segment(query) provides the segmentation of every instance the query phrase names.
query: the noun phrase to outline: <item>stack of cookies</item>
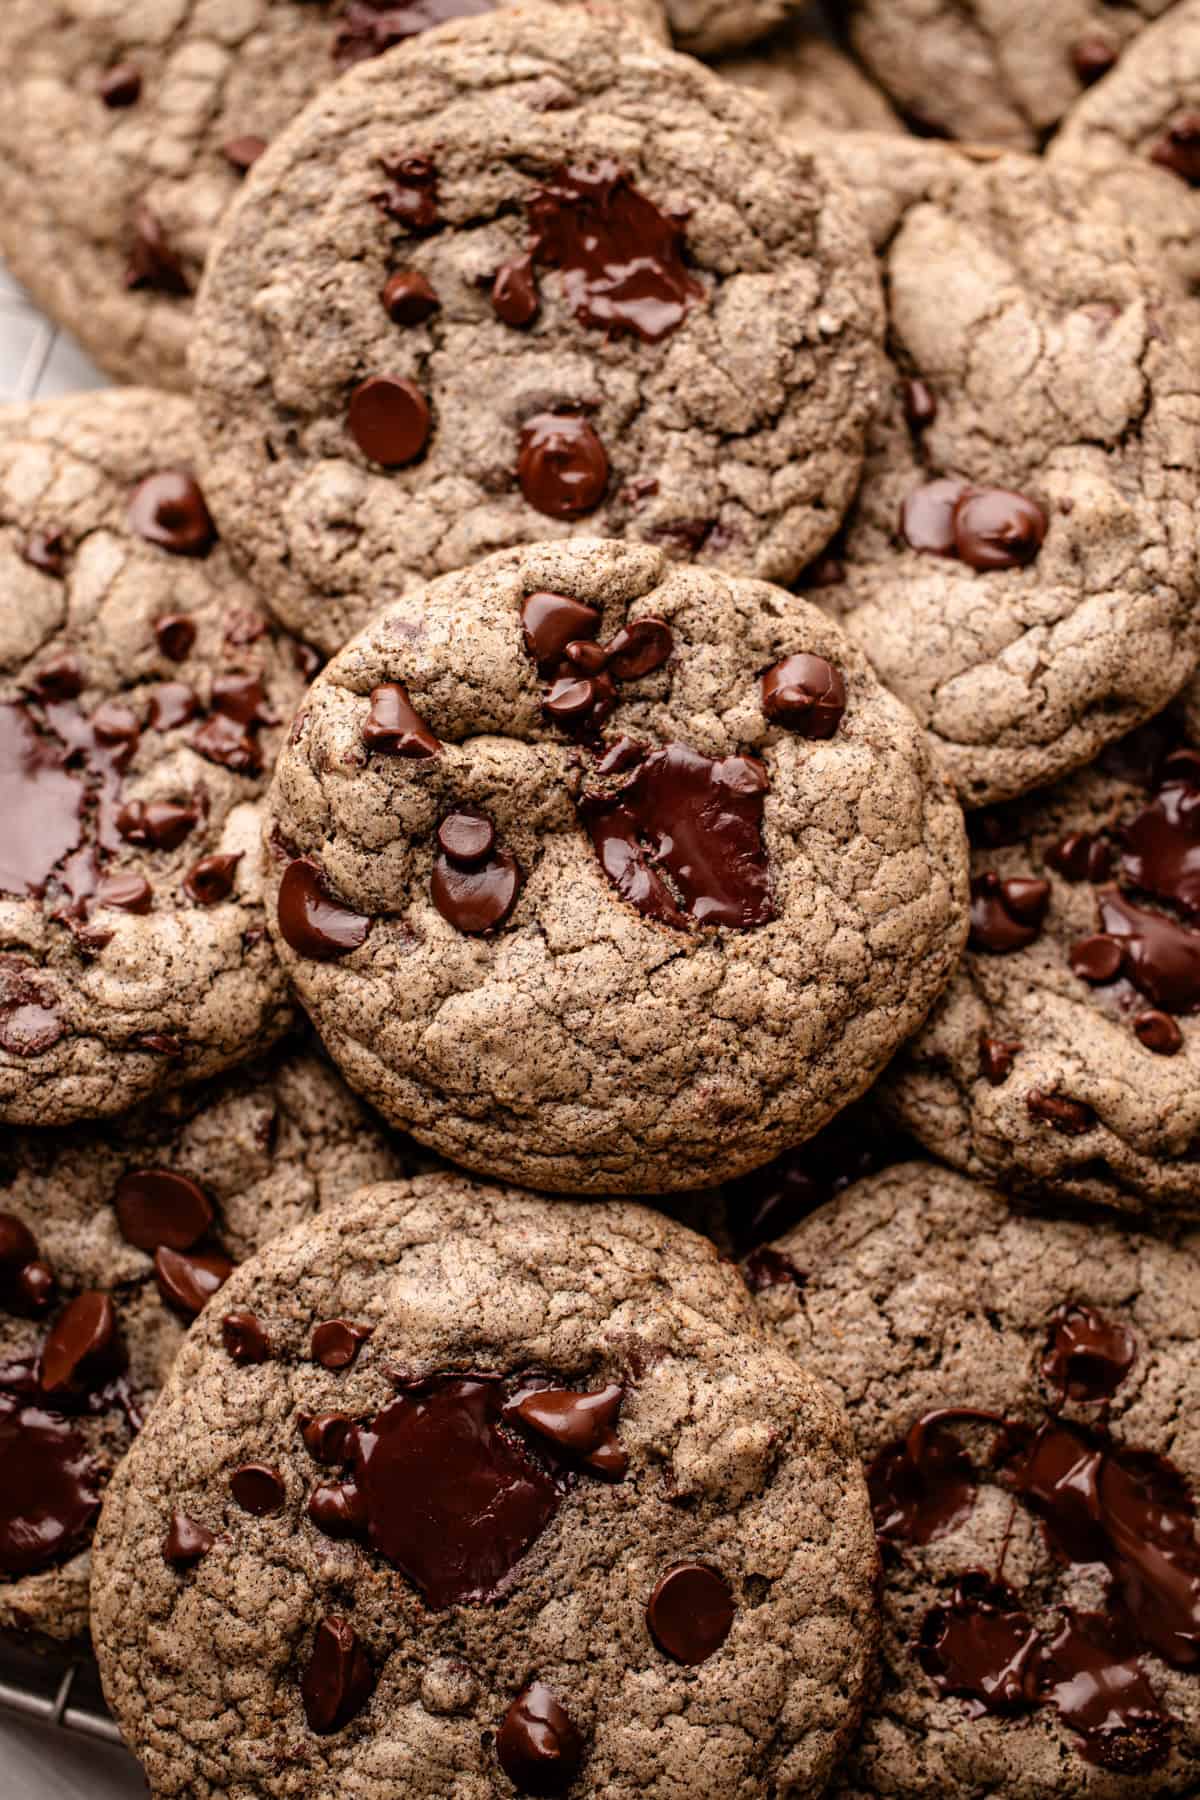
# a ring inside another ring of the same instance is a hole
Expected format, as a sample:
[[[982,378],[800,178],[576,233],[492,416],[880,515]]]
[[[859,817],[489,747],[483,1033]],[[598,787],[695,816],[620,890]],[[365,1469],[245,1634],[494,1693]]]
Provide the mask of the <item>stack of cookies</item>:
[[[0,415],[0,1629],[44,1645],[94,1645],[110,1704],[157,1800],[691,1800],[1155,1799],[1200,1794],[1200,298],[1200,0],[1057,0],[1029,9],[848,0],[838,41],[768,0],[58,0],[6,0],[0,22],[0,251],[43,307],[125,385]]]

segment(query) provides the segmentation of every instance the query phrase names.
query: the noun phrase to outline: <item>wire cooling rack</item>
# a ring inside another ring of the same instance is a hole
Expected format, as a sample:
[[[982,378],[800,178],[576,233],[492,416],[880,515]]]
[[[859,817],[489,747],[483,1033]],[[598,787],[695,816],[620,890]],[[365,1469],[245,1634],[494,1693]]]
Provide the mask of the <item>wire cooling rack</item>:
[[[65,1661],[4,1644],[0,1648],[0,1707],[15,1715],[68,1732],[116,1744],[121,1742],[119,1732],[105,1707],[95,1666],[90,1660]]]
[[[0,402],[18,402],[107,385],[104,378],[71,340],[55,329],[33,306],[0,265]]]

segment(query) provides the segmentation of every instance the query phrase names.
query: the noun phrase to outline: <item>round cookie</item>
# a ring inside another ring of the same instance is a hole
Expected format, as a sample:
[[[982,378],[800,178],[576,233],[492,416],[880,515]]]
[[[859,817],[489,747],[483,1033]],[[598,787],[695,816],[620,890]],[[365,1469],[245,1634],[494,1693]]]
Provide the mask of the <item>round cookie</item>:
[[[1162,258],[1151,240],[1079,172],[1009,155],[987,160],[933,144],[849,134],[823,140],[823,156],[864,199],[888,296],[889,345],[862,486],[840,537],[806,579],[815,594],[867,651],[878,674],[929,730],[966,806],[1002,800],[1061,777],[1167,704],[1193,671],[1200,645],[1196,606],[1200,316],[1161,279]]]
[[[68,1642],[86,1636],[91,1537],[104,1488],[170,1368],[191,1320],[240,1261],[287,1227],[364,1186],[402,1173],[401,1157],[325,1063],[290,1046],[220,1080],[157,1100],[114,1122],[48,1133],[8,1132],[0,1146],[0,1450],[7,1475],[0,1489],[0,1630]]]
[[[263,926],[260,847],[262,804],[277,746],[316,659],[276,631],[220,543],[194,476],[194,412],[184,399],[127,389],[44,403],[0,413],[0,900],[0,1120],[41,1126],[116,1113],[147,1095],[216,1073],[268,1046],[291,1018],[286,985]]]
[[[580,541],[504,552],[385,608],[315,682],[281,757],[273,791],[268,913],[288,975],[346,1077],[392,1121],[465,1166],[549,1190],[642,1193],[708,1185],[750,1169],[812,1132],[867,1087],[948,981],[965,937],[962,817],[910,714],[872,679],[865,659],[814,606],[770,586],[676,564],[648,546]]]
[[[1200,1493],[1200,1238],[1194,1233],[1162,1239],[1100,1223],[1019,1216],[993,1191],[933,1165],[908,1164],[851,1188],[775,1244],[781,1275],[759,1300],[801,1365],[843,1396],[865,1464],[884,1561],[881,1685],[859,1741],[831,1792],[841,1800],[924,1800],[1005,1795],[1007,1800],[1122,1800],[1195,1794],[1200,1784],[1200,1551],[1193,1508]]]
[[[1158,23],[1147,28],[1125,54],[1116,68],[1075,104],[1048,149],[1048,160],[1086,168],[1090,181],[1155,235],[1174,271],[1192,288],[1200,278],[1200,202],[1194,189],[1200,181],[1200,7],[1195,0],[1178,0]]]
[[[937,135],[1036,149],[1085,88],[1105,74],[1140,31],[1171,7],[1170,0],[1055,0],[1039,5],[1011,0],[850,0],[848,26],[851,43],[874,77],[916,125]]]
[[[855,214],[802,150],[783,151],[772,115],[698,63],[620,34],[582,9],[527,4],[444,28],[352,73],[303,116],[258,164],[224,223],[202,293],[194,364],[207,439],[205,480],[221,523],[281,618],[326,650],[338,649],[385,599],[509,544],[571,534],[638,537],[715,566],[787,581],[832,535],[853,492],[870,407],[880,320],[875,272]]]
[[[1200,1126],[1200,895],[1197,885],[1200,758],[1192,748],[1200,715],[1171,714],[1111,748],[1089,769],[1019,804],[974,819],[972,935],[962,967],[926,1025],[888,1072],[886,1102],[908,1131],[949,1163],[1009,1186],[1168,1217],[1200,1213],[1195,1165]]]
[[[715,1800],[771,1791],[818,1796],[857,1721],[875,1637],[875,1551],[862,1476],[840,1408],[766,1339],[737,1273],[705,1241],[634,1204],[571,1206],[442,1175],[371,1189],[336,1217],[320,1217],[238,1271],[190,1336],[160,1404],[109,1490],[97,1540],[92,1623],[108,1699],[157,1796],[370,1794],[373,1800],[554,1794],[656,1800],[698,1790]]]
[[[861,131],[901,133],[903,127],[883,94],[836,45],[800,21],[786,26],[767,41],[740,55],[724,57],[714,65],[722,77],[769,100],[785,125],[807,136],[827,132]]]
[[[5,105],[0,121],[0,254],[44,310],[76,336],[101,366],[119,378],[185,388],[195,293],[215,228],[255,156],[313,97],[345,68],[456,14],[486,11],[491,0],[414,0],[396,7],[368,0],[83,0],[61,0],[50,29],[43,0],[5,0],[0,12],[0,64],[5,70]],[[657,0],[620,0],[620,12],[660,34],[665,30]]]

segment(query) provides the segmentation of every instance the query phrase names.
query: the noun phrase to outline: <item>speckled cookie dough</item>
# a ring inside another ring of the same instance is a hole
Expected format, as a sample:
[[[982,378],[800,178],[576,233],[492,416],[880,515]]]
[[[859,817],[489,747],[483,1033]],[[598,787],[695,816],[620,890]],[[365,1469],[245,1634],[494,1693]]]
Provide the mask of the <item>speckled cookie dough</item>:
[[[887,1103],[913,1135],[954,1165],[1029,1190],[1166,1216],[1200,1214],[1200,1018],[1200,890],[1196,881],[1200,778],[1196,712],[1181,708],[1111,748],[1089,769],[1017,806],[980,813],[974,821],[972,939],[961,969],[938,1007],[888,1076]]]
[[[1021,1217],[995,1192],[938,1167],[910,1163],[851,1188],[775,1244],[779,1278],[758,1299],[801,1364],[844,1398],[864,1461],[885,1565],[882,1679],[859,1742],[830,1792],[839,1800],[984,1800],[1121,1800],[1195,1794],[1200,1784],[1200,1554],[1194,1512],[1200,1481],[1200,1236],[1153,1237],[1093,1221]]]
[[[855,213],[804,151],[783,149],[771,114],[696,62],[617,33],[583,11],[526,4],[445,28],[355,72],[304,116],[257,166],[223,227],[201,300],[196,366],[207,439],[205,477],[218,517],[282,619],[327,650],[339,648],[385,599],[509,544],[571,534],[637,537],[714,566],[786,582],[831,537],[853,492],[874,385],[880,318],[876,274]]]
[[[276,631],[219,541],[195,476],[194,412],[184,399],[128,389],[44,403],[0,416],[0,1121],[43,1126],[115,1113],[151,1094],[217,1073],[269,1045],[292,1016],[285,984],[264,927],[260,844],[262,804],[277,745],[317,659]]]
[[[112,1123],[54,1132],[8,1132],[0,1146],[0,1458],[6,1473],[0,1488],[0,1630],[42,1639],[75,1640],[86,1635],[90,1541],[104,1488],[171,1367],[187,1326],[242,1260],[287,1227],[365,1186],[403,1173],[400,1154],[323,1061],[290,1046],[227,1077],[156,1101]]]
[[[637,1205],[548,1202],[448,1175],[381,1187],[282,1239],[237,1273],[189,1338],[160,1404],[109,1491],[97,1539],[93,1626],[108,1697],[156,1795],[281,1797],[506,1800],[515,1793],[637,1800],[750,1800],[766,1792],[818,1796],[858,1719],[874,1640],[875,1549],[861,1470],[840,1408],[765,1337],[737,1272],[700,1239]]]
[[[76,0],[60,0],[50,26],[43,0],[4,0],[0,12],[0,61],[5,77],[5,104],[0,117],[0,254],[44,310],[82,342],[100,366],[118,378],[187,387],[186,355],[193,329],[192,302],[215,228],[254,159],[315,94],[345,69],[447,18],[489,10],[490,0],[414,0],[393,7],[382,0]],[[665,30],[658,0],[613,0],[613,10],[661,36]]]
[[[1006,799],[1068,773],[1164,706],[1190,676],[1198,655],[1196,487],[1200,455],[1200,314],[1178,298],[1155,245],[1080,173],[1013,156],[993,158],[882,135],[826,138],[823,156],[863,198],[889,296],[889,346],[863,483],[843,533],[807,578],[814,594],[867,650],[878,674],[924,723],[967,806]]]
[[[993,0],[850,0],[848,34],[860,57],[899,108],[924,129],[945,136],[1036,150],[1082,92],[1115,65],[1126,47],[1153,20],[1169,10],[1173,0]]]
[[[507,552],[414,593],[381,614],[330,666],[311,691],[281,759],[273,792],[268,913],[288,975],[346,1077],[391,1119],[458,1163],[550,1190],[640,1193],[707,1185],[750,1169],[807,1135],[865,1089],[951,977],[965,934],[962,818],[912,716],[871,677],[865,658],[817,608],[775,588],[675,564],[648,546],[578,541]]]
[[[721,77],[768,99],[785,125],[804,135],[845,131],[902,132],[904,128],[884,95],[845,53],[800,21],[784,28],[767,41],[741,54],[722,58],[714,65]]]
[[[1195,0],[1179,0],[1160,22],[1147,29],[1127,51],[1116,68],[1075,104],[1048,149],[1049,160],[1084,167],[1090,180],[1157,238],[1175,272],[1192,288],[1200,278],[1200,146],[1200,7]]]

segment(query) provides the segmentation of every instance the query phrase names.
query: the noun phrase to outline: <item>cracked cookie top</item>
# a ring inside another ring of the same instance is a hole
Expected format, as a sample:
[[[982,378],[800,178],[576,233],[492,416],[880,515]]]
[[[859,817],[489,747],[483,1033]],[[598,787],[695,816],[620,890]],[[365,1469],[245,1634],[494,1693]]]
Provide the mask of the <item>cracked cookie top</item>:
[[[817,1796],[856,1724],[873,1647],[875,1554],[863,1479],[840,1408],[764,1337],[743,1283],[707,1242],[637,1205],[552,1203],[448,1174],[375,1188],[281,1239],[237,1272],[189,1337],[160,1403],[109,1491],[95,1549],[94,1630],[108,1697],[157,1794],[313,1795],[443,1796],[452,1785],[482,1800],[522,1793],[666,1797],[698,1788],[715,1800],[775,1790]]]
[[[774,580],[790,580],[833,533],[854,488],[873,386],[878,307],[875,273],[856,217],[803,150],[781,150],[774,117],[697,63],[617,32],[585,11],[524,5],[441,29],[357,70],[302,117],[254,169],[221,231],[203,291],[194,363],[206,435],[205,480],[220,522],[283,619],[327,650],[339,648],[385,599],[512,543],[573,534],[641,538],[682,557]]]
[[[1166,715],[1107,749],[1089,769],[1014,806],[984,810],[972,817],[972,926],[967,956],[944,998],[888,1076],[886,1102],[911,1133],[951,1164],[1025,1188],[1167,1217],[1196,1215],[1200,1111],[1200,763],[1196,750],[1196,683]]]
[[[187,387],[186,355],[193,328],[192,303],[215,229],[252,162],[312,97],[347,68],[450,18],[490,10],[489,0],[229,0],[62,0],[49,27],[42,0],[6,0],[0,11],[0,61],[5,69],[6,103],[0,123],[0,245],[6,262],[43,308],[85,345],[96,361],[116,377],[175,387]],[[658,0],[619,0],[618,13],[661,36],[664,29]]]
[[[882,1680],[860,1739],[832,1790],[842,1800],[885,1794],[903,1800],[939,1793],[1114,1799],[1133,1794],[1192,1795],[1200,1778],[1200,1551],[1194,1511],[1200,1492],[1200,1242],[1195,1233],[1154,1237],[1094,1221],[1021,1216],[995,1191],[933,1166],[913,1163],[863,1181],[823,1207],[773,1246],[783,1272],[758,1300],[800,1363],[844,1399],[865,1464],[885,1569]]]
[[[7,1473],[0,1505],[0,1623],[7,1632],[70,1641],[86,1636],[91,1537],[104,1488],[166,1376],[187,1327],[243,1259],[291,1225],[363,1186],[402,1173],[401,1157],[324,1061],[290,1046],[227,1077],[155,1100],[114,1122],[54,1132],[7,1132],[0,1150],[0,1443]]]
[[[5,595],[0,637],[0,1119],[42,1125],[115,1113],[149,1094],[218,1072],[263,1048],[284,1029],[290,1015],[286,987],[263,926],[260,843],[262,804],[277,745],[317,658],[276,630],[222,546],[195,475],[194,412],[184,400],[129,389],[13,409],[0,422],[0,553]]]
[[[1152,242],[1079,172],[1011,156],[985,161],[953,148],[850,134],[824,140],[822,153],[863,196],[888,295],[888,342],[862,486],[840,537],[807,577],[814,594],[867,650],[877,672],[927,726],[966,806],[1006,799],[1062,776],[1167,704],[1194,669],[1200,642],[1196,619],[1199,320],[1160,276],[1161,258]]]
[[[287,971],[343,1072],[390,1118],[457,1161],[548,1189],[636,1193],[704,1185],[767,1161],[861,1092],[925,1013],[954,968],[966,927],[962,818],[910,714],[872,678],[864,657],[818,609],[776,588],[673,563],[648,546],[578,541],[507,552],[433,583],[383,611],[314,683],[280,759],[272,799],[269,918]]]

